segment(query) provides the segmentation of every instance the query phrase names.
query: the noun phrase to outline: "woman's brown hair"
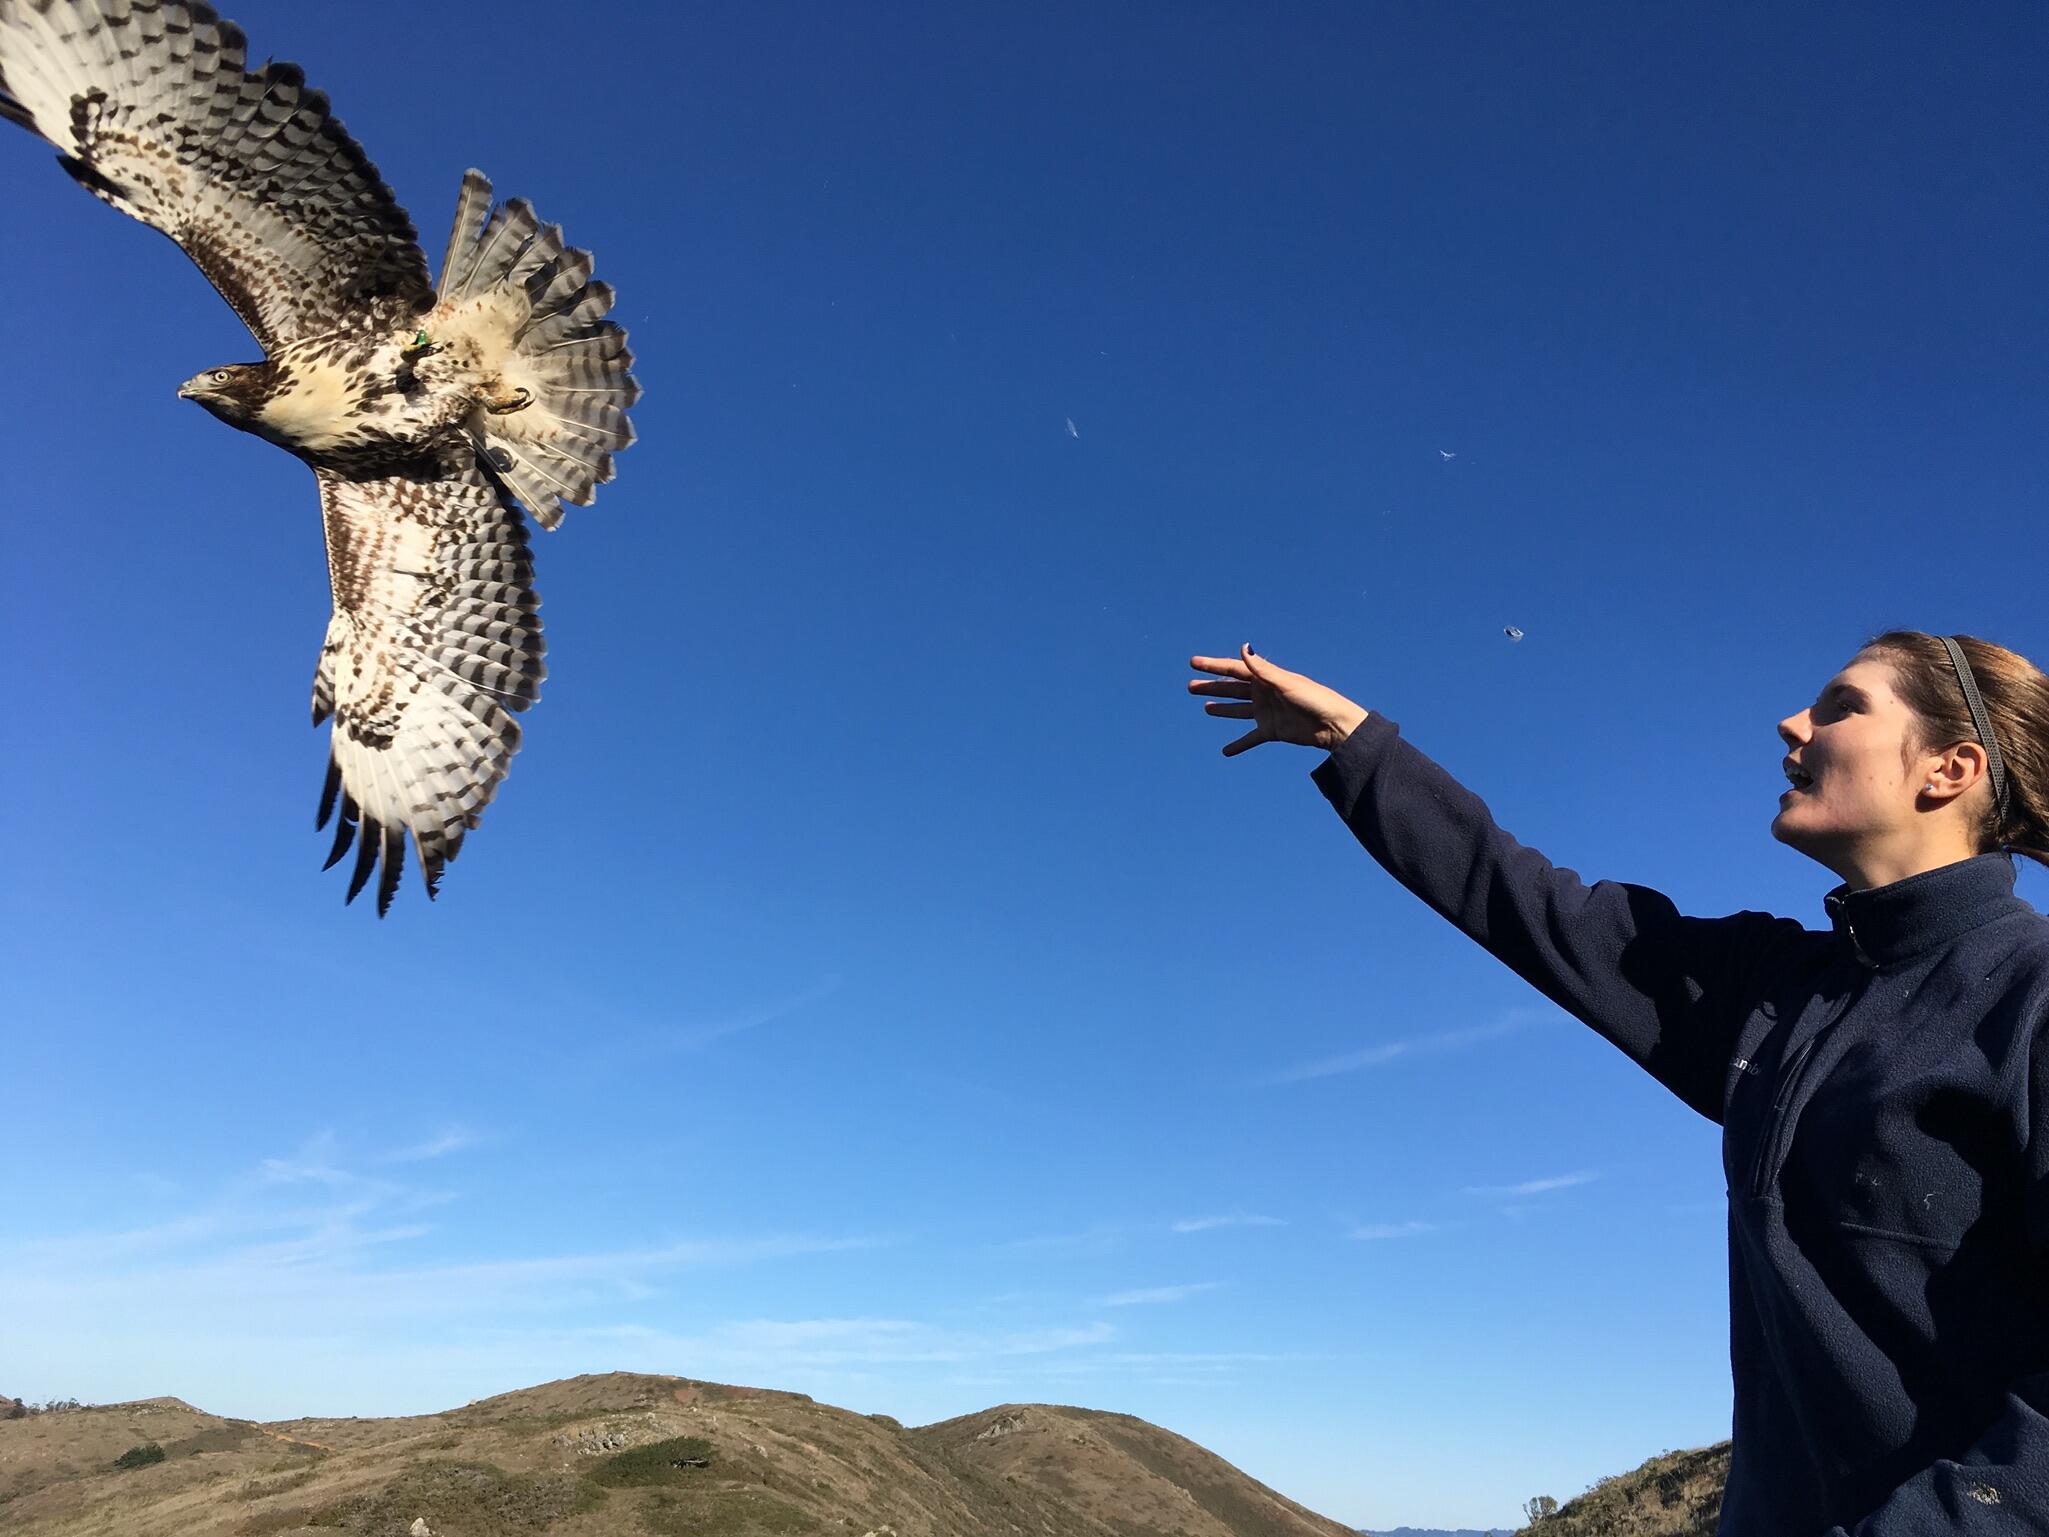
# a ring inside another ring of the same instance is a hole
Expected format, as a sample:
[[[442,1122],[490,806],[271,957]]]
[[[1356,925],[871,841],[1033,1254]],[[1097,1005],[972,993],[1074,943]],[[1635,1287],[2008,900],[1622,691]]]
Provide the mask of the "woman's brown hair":
[[[1989,803],[1981,829],[1982,852],[2009,851],[2049,865],[2049,676],[2020,654],[1974,636],[1956,635],[1983,701],[2005,769],[2008,801],[2004,821]],[[1980,740],[1958,675],[1940,638],[1920,631],[1894,630],[1875,637],[1863,648],[1892,664],[1895,692],[1918,719],[1922,741],[1908,744],[1909,753]]]

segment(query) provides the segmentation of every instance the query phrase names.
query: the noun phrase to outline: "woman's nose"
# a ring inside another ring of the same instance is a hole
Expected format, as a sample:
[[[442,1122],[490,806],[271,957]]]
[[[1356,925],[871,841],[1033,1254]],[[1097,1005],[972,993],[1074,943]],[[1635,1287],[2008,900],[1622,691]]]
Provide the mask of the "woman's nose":
[[[1783,742],[1789,747],[1798,746],[1805,738],[1805,725],[1808,712],[1803,711],[1778,723],[1777,732]]]

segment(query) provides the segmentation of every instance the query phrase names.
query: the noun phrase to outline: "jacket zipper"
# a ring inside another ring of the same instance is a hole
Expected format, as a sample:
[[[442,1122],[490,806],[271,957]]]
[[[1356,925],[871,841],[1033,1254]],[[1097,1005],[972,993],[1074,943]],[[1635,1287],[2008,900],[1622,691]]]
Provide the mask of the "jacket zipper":
[[[1784,1111],[1805,1066],[1824,1030],[1818,1032],[1799,1049],[1782,1080],[1761,1136],[1754,1159],[1750,1193],[1758,1198],[1766,1194],[1767,1167],[1779,1135]]]
[[[1788,1126],[1796,1093],[1810,1059],[1821,1040],[1830,1034],[1861,998],[1869,981],[1853,990],[1833,1017],[1818,1029],[1795,1053],[1782,1079],[1772,1105],[1753,1165],[1751,1189],[1752,1196],[1763,1197],[1782,1157],[1781,1144],[1791,1141]]]
[[[1831,1019],[1819,1029],[1796,1053],[1780,1084],[1754,1160],[1751,1182],[1751,1195],[1760,1197],[1766,1194],[1771,1165],[1777,1162],[1777,1146],[1784,1131],[1783,1121],[1793,1093],[1816,1045],[1853,1007],[1866,988],[1860,984]],[[1843,909],[1845,905],[1841,896],[1831,894],[1825,902],[1848,938],[1855,958],[1868,973],[1877,970],[1878,962],[1867,953]]]

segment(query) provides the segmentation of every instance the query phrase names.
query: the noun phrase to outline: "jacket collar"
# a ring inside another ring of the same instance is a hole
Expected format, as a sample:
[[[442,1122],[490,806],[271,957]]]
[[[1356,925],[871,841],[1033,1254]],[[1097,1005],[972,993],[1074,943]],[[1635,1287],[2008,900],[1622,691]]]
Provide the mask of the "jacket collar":
[[[2010,855],[1989,853],[1930,870],[1885,886],[1853,891],[1841,885],[1825,897],[1824,904],[1834,930],[1848,941],[1861,964],[1875,969],[1949,943],[1971,929],[2024,906],[2014,894],[2016,875]]]

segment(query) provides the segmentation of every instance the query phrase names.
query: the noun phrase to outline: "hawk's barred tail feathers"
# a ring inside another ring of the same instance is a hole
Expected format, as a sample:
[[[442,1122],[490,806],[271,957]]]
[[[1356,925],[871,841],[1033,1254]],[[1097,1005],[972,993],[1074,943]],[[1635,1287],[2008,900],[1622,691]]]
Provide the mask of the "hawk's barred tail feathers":
[[[492,203],[492,185],[483,173],[473,168],[465,172],[459,195],[451,230],[437,282],[437,299],[455,298],[452,287],[459,260],[472,251],[481,232]]]
[[[500,294],[517,295],[525,307],[501,375],[508,392],[527,391],[525,406],[499,414],[480,409],[470,419],[471,434],[486,465],[544,528],[557,527],[565,504],[589,505],[597,485],[613,478],[613,453],[635,441],[627,411],[639,397],[624,329],[604,318],[614,303],[610,285],[591,281],[591,254],[565,246],[559,226],[543,224],[523,198],[491,208],[491,184],[479,170],[465,174],[437,294],[443,306]]]

